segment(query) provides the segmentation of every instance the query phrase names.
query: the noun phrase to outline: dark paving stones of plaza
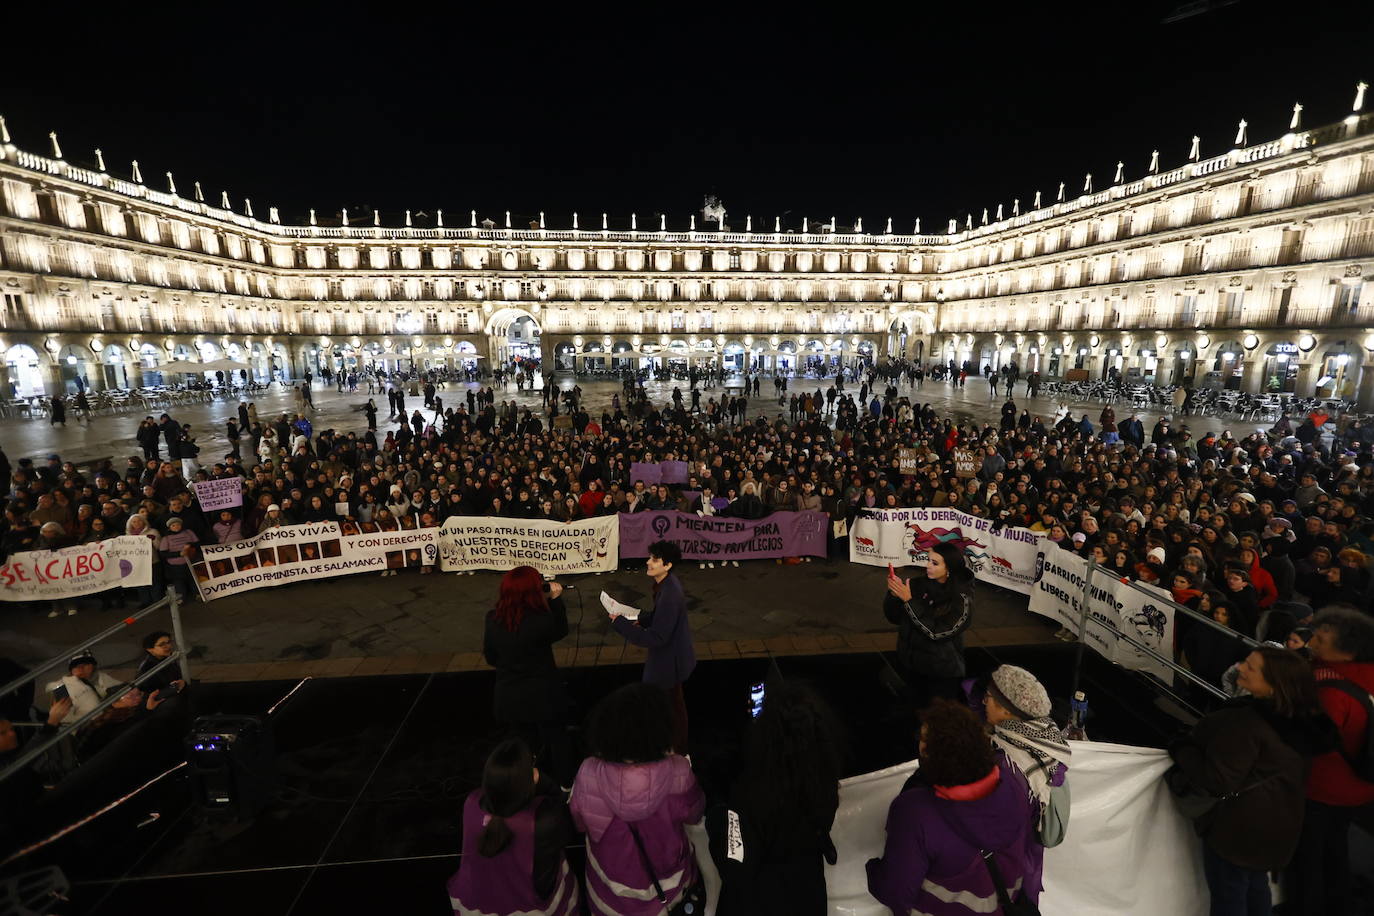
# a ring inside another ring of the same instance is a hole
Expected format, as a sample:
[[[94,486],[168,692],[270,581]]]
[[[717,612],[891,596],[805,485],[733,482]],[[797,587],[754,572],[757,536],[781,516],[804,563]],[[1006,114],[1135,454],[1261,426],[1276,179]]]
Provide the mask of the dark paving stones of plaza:
[[[454,574],[402,571],[398,576],[360,575],[282,586],[185,606],[183,619],[195,677],[211,680],[245,680],[481,669],[483,618],[496,597],[500,573]],[[679,573],[688,595],[691,624],[699,656],[705,658],[889,650],[895,646],[895,630],[881,615],[885,569],[819,560],[798,565],[746,560],[736,567],[705,569],[685,560]],[[556,650],[561,666],[634,663],[644,655],[610,631],[597,596],[603,587],[621,600],[648,608],[650,585],[641,568],[569,579],[579,587],[566,594],[572,632]],[[138,452],[133,435],[142,412],[127,413],[53,427],[44,419],[0,419],[0,441],[12,462],[25,455],[41,461],[50,451],[70,460],[123,459]],[[10,605],[0,608],[0,654],[29,665],[51,657],[118,621],[120,611],[102,611],[88,598],[77,615],[48,618],[45,611]],[[1005,646],[1052,641],[1053,625],[1027,611],[1026,597],[984,584],[978,590],[975,619],[967,640],[970,646]],[[986,382],[972,379],[964,390],[937,381],[900,391],[914,403],[930,402],[941,415],[995,422],[1006,395],[990,399]],[[179,421],[192,423],[201,438],[203,465],[228,451],[223,422],[236,413],[237,400],[220,400],[169,410]],[[342,394],[316,385],[314,427],[361,432],[366,391]],[[169,628],[166,612],[157,612],[97,649],[102,665],[119,672],[138,659],[138,639],[153,628]],[[620,388],[615,382],[580,382],[588,409],[597,416]],[[291,393],[274,389],[255,399],[263,419],[293,407]],[[763,396],[750,400],[750,415],[773,418],[780,412],[770,378],[762,380]],[[1016,403],[1049,420],[1060,405],[1047,399],[1019,397]],[[537,410],[541,395],[506,387],[497,396]],[[1241,435],[1241,424],[1189,417],[1195,433],[1227,426]],[[791,392],[828,387],[831,380],[791,379]],[[450,384],[439,395],[455,406],[469,386]],[[672,384],[650,383],[650,395],[659,403],[671,396]],[[1096,420],[1101,404],[1068,405]],[[1148,429],[1160,414],[1140,413]],[[723,393],[715,387],[704,392],[703,400]],[[410,397],[407,409],[421,406],[420,398]],[[570,388],[574,381],[565,375],[557,383]]]

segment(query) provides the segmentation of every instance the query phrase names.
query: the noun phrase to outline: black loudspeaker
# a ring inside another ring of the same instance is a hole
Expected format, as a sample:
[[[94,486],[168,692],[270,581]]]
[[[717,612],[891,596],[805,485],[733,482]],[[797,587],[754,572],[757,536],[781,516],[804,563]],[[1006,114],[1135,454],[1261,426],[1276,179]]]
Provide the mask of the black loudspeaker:
[[[262,719],[254,716],[219,715],[197,718],[185,742],[194,802],[204,810],[225,813],[239,820],[252,819],[274,796],[276,779],[274,748],[270,728]]]

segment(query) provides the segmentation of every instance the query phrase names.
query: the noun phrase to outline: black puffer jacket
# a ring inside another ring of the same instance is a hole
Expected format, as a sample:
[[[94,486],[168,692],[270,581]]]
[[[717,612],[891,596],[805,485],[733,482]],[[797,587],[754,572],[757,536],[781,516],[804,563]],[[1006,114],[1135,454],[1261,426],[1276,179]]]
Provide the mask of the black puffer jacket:
[[[963,633],[971,623],[973,611],[973,580],[952,574],[943,584],[923,577],[910,579],[911,602],[902,602],[890,593],[885,597],[883,609],[886,620],[899,626],[898,659],[912,672],[931,677],[961,677],[965,674]]]
[[[1205,842],[1222,858],[1243,868],[1276,870],[1288,866],[1298,843],[1303,818],[1306,774],[1311,757],[1335,747],[1334,725],[1325,716],[1293,719],[1277,715],[1267,701],[1244,698],[1234,700],[1199,720],[1190,733],[1170,747],[1170,754],[1190,784],[1224,800],[1197,824]]]

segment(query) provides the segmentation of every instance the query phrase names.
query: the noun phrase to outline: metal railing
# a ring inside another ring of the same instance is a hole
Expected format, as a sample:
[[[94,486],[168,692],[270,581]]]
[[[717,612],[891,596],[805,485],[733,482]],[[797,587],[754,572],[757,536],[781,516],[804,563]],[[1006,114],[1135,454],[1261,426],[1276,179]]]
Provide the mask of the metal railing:
[[[1102,572],[1100,566],[1089,557],[1080,602],[1082,609],[1078,627],[1071,695],[1078,692],[1083,658],[1086,647],[1085,636],[1089,622],[1094,623],[1118,640],[1123,640],[1158,663],[1219,699],[1224,700],[1230,698],[1220,687],[1205,680],[1190,670],[1179,665],[1174,659],[1165,656],[1132,635],[1091,616],[1092,579],[1095,572],[1147,596],[1154,602],[1172,607],[1176,618],[1180,613],[1216,630],[1250,648],[1258,647],[1260,643],[1207,616],[1174,601],[1159,592],[1148,589],[1136,581]]]
[[[66,663],[74,656],[124,629],[148,615],[165,607],[170,611],[174,638],[178,648],[167,658],[135,677],[133,681],[109,692],[97,706],[73,722],[61,727],[55,734],[27,749],[0,773],[1,783],[44,755],[80,728],[159,672],[174,664],[178,665],[182,680],[190,680],[191,675],[189,662],[183,649],[184,639],[180,613],[180,601],[174,589],[168,588],[167,596],[130,615],[111,627],[37,666],[28,673],[0,687],[0,696],[4,696],[40,678],[47,672]]]

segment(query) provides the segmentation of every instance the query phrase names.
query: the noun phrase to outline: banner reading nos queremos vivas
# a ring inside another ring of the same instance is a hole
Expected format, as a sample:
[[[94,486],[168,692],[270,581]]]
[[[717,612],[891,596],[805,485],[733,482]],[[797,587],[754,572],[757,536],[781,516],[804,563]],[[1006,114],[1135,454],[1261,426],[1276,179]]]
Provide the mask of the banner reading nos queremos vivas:
[[[209,600],[256,589],[310,579],[320,579],[365,572],[433,565],[437,557],[438,527],[420,527],[413,517],[406,517],[384,529],[378,523],[324,522],[270,528],[249,539],[222,545],[199,545],[199,555],[192,558],[192,571],[203,600]]]

